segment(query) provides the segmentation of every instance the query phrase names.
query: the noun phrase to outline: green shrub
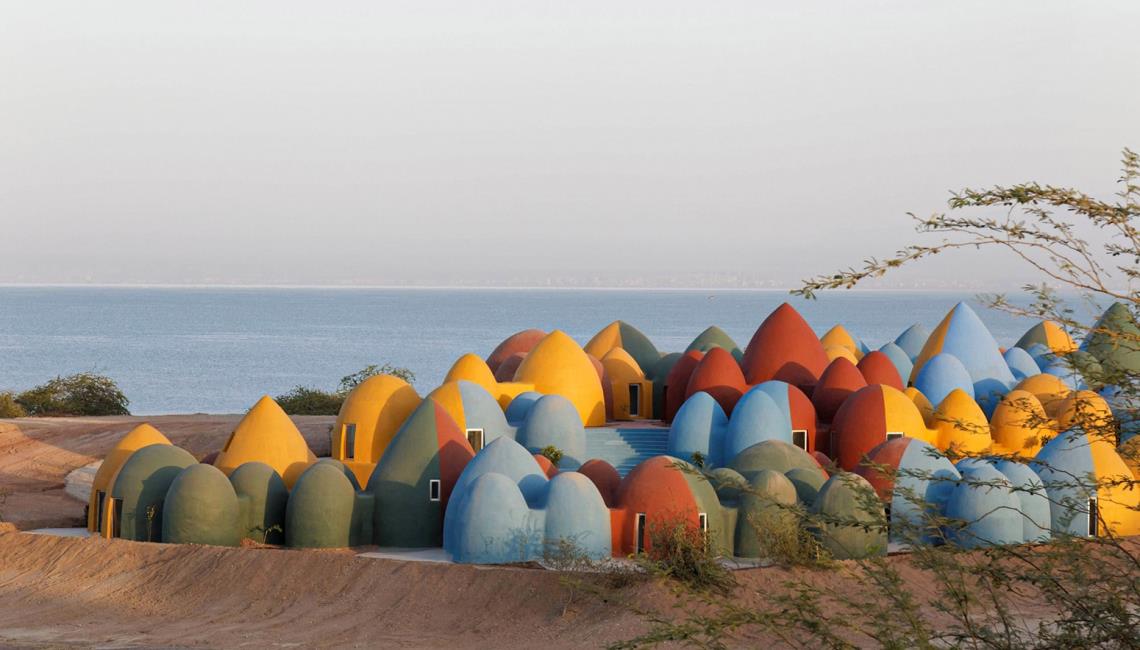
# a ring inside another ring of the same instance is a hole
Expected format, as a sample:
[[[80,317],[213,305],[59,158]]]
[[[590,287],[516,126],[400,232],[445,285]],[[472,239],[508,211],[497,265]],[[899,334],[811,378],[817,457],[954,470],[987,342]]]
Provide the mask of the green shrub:
[[[559,465],[563,456],[563,451],[553,445],[549,445],[540,450],[540,455],[548,459],[556,469]]]
[[[57,377],[44,384],[19,394],[14,400],[30,416],[86,416],[129,415],[128,407],[129,401],[113,380],[105,376],[88,372],[62,377]]]
[[[345,395],[302,386],[297,386],[285,394],[277,396],[275,400],[287,414],[296,415],[337,415],[345,398]]]
[[[649,544],[647,552],[635,558],[641,566],[652,574],[676,581],[696,591],[726,594],[734,587],[735,579],[731,572],[719,562],[717,546],[711,535],[699,529],[695,523],[679,515],[651,524],[649,528]]]
[[[0,395],[0,418],[18,418],[27,416],[27,412],[16,400],[16,395],[11,392],[2,392]]]
[[[380,365],[372,364],[341,379],[337,390],[333,392],[299,385],[283,395],[276,396],[275,400],[288,415],[338,415],[344,400],[353,389],[368,378],[378,375],[391,375],[409,382],[414,381],[414,373],[408,369],[386,364]]]

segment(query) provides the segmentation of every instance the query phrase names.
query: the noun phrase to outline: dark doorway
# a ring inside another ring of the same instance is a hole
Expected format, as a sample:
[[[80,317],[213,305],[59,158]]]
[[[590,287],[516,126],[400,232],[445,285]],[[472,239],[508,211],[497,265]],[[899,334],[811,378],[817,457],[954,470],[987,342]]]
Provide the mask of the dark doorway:
[[[111,538],[121,538],[121,524],[123,503],[123,499],[111,499],[111,510],[110,514],[112,527],[111,532]]]
[[[102,533],[104,529],[105,503],[105,499],[106,495],[105,491],[97,491],[96,498],[96,520],[95,524],[97,533]]]
[[[808,449],[808,445],[807,430],[792,430],[793,445],[807,451]]]
[[[1088,501],[1088,536],[1093,537],[1098,536],[1099,524],[1099,513],[1098,500],[1096,496],[1091,496]]]
[[[355,443],[356,423],[351,423],[346,425],[344,434],[345,440],[345,459],[355,459]]]
[[[636,516],[635,529],[636,551],[637,554],[641,554],[645,552],[646,520],[646,513],[638,513]]]
[[[467,439],[473,450],[477,453],[484,447],[484,429],[467,429],[466,431]]]
[[[641,403],[640,392],[641,388],[640,384],[632,383],[629,386],[629,415],[632,417],[640,417],[640,401]]]

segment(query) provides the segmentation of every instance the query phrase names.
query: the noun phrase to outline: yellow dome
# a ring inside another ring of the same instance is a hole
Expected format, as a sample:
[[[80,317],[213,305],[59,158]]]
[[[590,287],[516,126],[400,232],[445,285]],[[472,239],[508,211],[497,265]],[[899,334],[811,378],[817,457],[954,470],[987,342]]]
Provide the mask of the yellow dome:
[[[856,364],[864,355],[857,342],[843,326],[837,324],[828,331],[820,340],[826,352],[828,347],[837,346],[848,349],[855,358],[851,361]],[[830,353],[829,360],[834,360]]]
[[[1049,417],[1055,418],[1062,402],[1070,390],[1059,377],[1047,373],[1042,373],[1028,377],[1016,385],[1015,390],[1023,390],[1033,394],[1041,404]]]
[[[612,381],[616,382],[636,381],[644,379],[644,373],[636,361],[628,352],[621,348],[613,348],[601,358],[601,363]]]
[[[402,379],[389,375],[376,375],[363,381],[350,392],[343,403],[332,431],[331,448],[331,457],[342,462],[353,471],[361,485],[365,485],[374,467],[403,423],[420,403],[421,399],[412,386]]]
[[[1029,458],[1034,457],[1046,441],[1054,435],[1047,415],[1040,402],[1034,394],[1025,390],[1016,389],[1006,394],[995,409],[991,419],[991,431],[995,447],[997,451]]]
[[[533,385],[515,382],[500,382],[496,380],[486,361],[471,352],[460,357],[453,365],[449,371],[443,383],[445,384],[462,380],[477,384],[494,397],[504,411],[511,401],[521,393],[535,390]]]
[[[598,359],[602,359],[610,350],[622,347],[622,339],[620,327],[620,321],[615,321],[598,332],[585,346],[584,351],[588,354]]]
[[[1046,340],[1046,344],[1055,354],[1062,355],[1066,355],[1078,349],[1076,344],[1070,335],[1056,322],[1050,320],[1046,320],[1041,323]]]
[[[132,429],[120,439],[108,453],[99,467],[92,482],[92,488],[89,498],[89,507],[87,515],[87,526],[89,531],[96,532],[100,497],[110,491],[113,480],[121,467],[134,452],[144,447],[156,444],[168,445],[172,444],[161,432],[148,423],[142,423]]]
[[[912,386],[905,389],[904,393],[914,404],[922,416],[925,423],[928,427],[932,427],[934,423],[934,406],[926,396],[919,390]]]
[[[961,454],[979,454],[990,448],[993,444],[990,431],[990,426],[985,414],[973,398],[961,389],[955,389],[939,404],[934,416],[934,428],[937,432],[937,447],[944,451],[953,450]]]
[[[241,465],[251,461],[263,462],[277,471],[290,488],[307,466],[316,461],[303,436],[289,417],[271,397],[263,396],[240,421],[213,464],[228,475]]]
[[[838,358],[844,358],[850,361],[853,365],[858,363],[859,359],[855,352],[845,346],[837,345],[826,346],[824,350],[829,363]]]
[[[1063,432],[1079,425],[1089,436],[1111,441],[1115,439],[1116,429],[1114,416],[1107,402],[1098,394],[1089,390],[1070,391],[1057,407],[1057,430]]]
[[[624,348],[613,348],[600,360],[612,387],[613,415],[615,419],[624,420],[643,419],[652,416],[652,404],[653,382],[647,380],[642,370],[633,357]]]
[[[931,444],[936,444],[936,433],[928,428],[921,413],[915,403],[904,393],[890,386],[882,385],[884,415],[888,433],[900,432],[905,436],[925,441]]]
[[[605,424],[605,408],[602,386],[594,366],[587,355],[571,337],[559,330],[555,330],[542,339],[527,356],[516,372],[515,381],[533,385],[536,391],[546,394],[558,394],[570,400],[575,406],[585,426],[600,426]]]

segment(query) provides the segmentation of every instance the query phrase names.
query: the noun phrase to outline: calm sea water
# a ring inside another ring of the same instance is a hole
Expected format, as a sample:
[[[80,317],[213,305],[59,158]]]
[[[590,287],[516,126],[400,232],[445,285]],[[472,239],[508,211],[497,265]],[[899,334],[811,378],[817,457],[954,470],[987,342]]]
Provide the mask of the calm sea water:
[[[456,357],[471,351],[485,357],[505,336],[525,328],[562,329],[583,344],[599,329],[615,319],[625,319],[646,333],[662,351],[681,351],[706,325],[720,325],[744,347],[760,322],[784,300],[792,303],[820,335],[838,322],[875,348],[917,321],[933,328],[958,300],[970,301],[1002,345],[1010,345],[1033,323],[983,308],[968,294],[934,293],[835,293],[807,302],[776,291],[513,290],[501,289],[296,289],[46,288],[0,287],[0,389],[26,389],[59,374],[93,370],[115,377],[130,399],[132,413],[241,413],[263,394],[277,395],[298,384],[334,389],[341,377],[371,363],[391,363],[413,369],[421,394],[439,383]]]

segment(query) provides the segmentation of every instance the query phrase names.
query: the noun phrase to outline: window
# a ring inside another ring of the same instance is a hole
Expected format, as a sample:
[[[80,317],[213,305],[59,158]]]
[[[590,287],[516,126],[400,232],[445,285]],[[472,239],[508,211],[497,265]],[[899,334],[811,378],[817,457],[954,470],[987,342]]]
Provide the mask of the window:
[[[441,483],[439,479],[433,479],[429,481],[429,501],[437,502],[441,500]]]
[[[345,451],[344,458],[350,460],[355,458],[355,443],[356,423],[352,423],[344,425],[344,437]]]
[[[121,538],[121,518],[123,503],[123,499],[112,499],[110,515],[111,519],[111,538]]]
[[[1088,536],[1095,537],[1098,535],[1099,521],[1099,510],[1097,497],[1094,495],[1088,499]]]
[[[901,432],[886,432],[886,438],[888,441],[903,437],[905,433]]]
[[[808,448],[807,430],[800,429],[792,430],[793,445],[806,451]]]
[[[646,513],[639,513],[636,515],[635,526],[635,535],[636,545],[635,550],[637,554],[645,553]]]
[[[96,532],[98,533],[102,533],[104,529],[105,503],[105,499],[106,495],[105,491],[97,491],[96,498],[96,511],[95,518]]]
[[[700,531],[703,533],[708,533],[708,518],[707,513],[702,512],[698,515]]]
[[[640,391],[641,387],[640,384],[632,383],[629,386],[629,415],[632,417],[636,417],[640,416]]]
[[[467,429],[466,432],[467,439],[473,450],[477,453],[484,447],[484,429],[478,428],[474,429]]]

